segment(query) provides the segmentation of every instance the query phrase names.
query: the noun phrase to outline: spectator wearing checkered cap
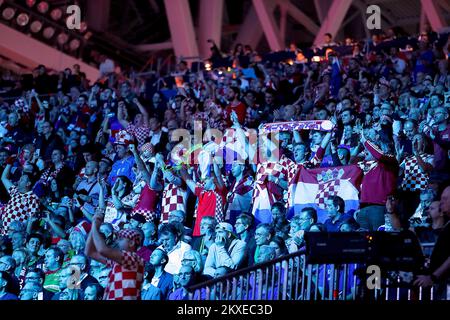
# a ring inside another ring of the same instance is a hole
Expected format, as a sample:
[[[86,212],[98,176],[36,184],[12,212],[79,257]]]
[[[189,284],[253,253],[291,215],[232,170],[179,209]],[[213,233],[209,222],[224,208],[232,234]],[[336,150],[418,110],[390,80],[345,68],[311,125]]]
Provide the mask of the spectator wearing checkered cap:
[[[134,136],[138,143],[138,147],[140,147],[146,142],[149,137],[150,132],[149,121],[149,115],[145,108],[142,105],[137,98],[133,98],[133,102],[139,109],[140,113],[135,116],[133,124],[129,122],[127,118],[128,118],[128,114],[126,105],[123,101],[119,102],[118,111],[118,120],[125,130],[130,134]]]
[[[140,299],[140,292],[143,281],[144,269],[144,260],[135,253],[140,244],[141,236],[136,230],[128,229],[121,230],[118,235],[118,248],[108,247],[99,231],[99,229],[103,221],[103,214],[97,212],[94,217],[93,224],[87,240],[85,251],[86,255],[112,268],[109,276],[109,280],[105,290],[104,300],[136,300]]]
[[[218,165],[214,161],[213,166],[214,170],[211,170],[211,176],[206,178],[204,184],[194,182],[186,172],[183,172],[183,178],[190,189],[198,198],[198,203],[197,207],[195,224],[193,232],[193,236],[200,236],[200,229],[201,219],[205,216],[213,216],[219,223],[225,220],[224,210],[224,205],[226,201],[227,190],[225,185]]]
[[[233,231],[233,227],[230,223],[222,222],[216,225],[216,230],[215,243],[211,245],[205,264],[203,274],[213,277],[217,268],[224,266],[235,270],[241,266],[246,255],[246,243],[243,241],[237,238]]]
[[[135,174],[132,169],[135,163],[134,157],[130,154],[128,149],[129,145],[133,143],[133,137],[127,132],[122,130],[116,134],[115,149],[117,153],[116,160],[112,166],[111,172],[108,177],[108,183],[112,186],[118,176],[125,176],[132,181],[136,180],[135,179]]]

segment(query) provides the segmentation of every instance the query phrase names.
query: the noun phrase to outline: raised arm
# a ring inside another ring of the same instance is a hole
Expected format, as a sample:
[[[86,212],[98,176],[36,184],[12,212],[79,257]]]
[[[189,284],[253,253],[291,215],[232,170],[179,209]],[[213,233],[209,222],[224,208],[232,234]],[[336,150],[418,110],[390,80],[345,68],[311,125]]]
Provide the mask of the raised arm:
[[[433,165],[424,161],[418,149],[418,142],[415,138],[413,141],[413,153],[416,158],[421,170],[426,173],[428,173],[432,171],[433,169]]]
[[[325,150],[327,147],[330,141],[332,136],[332,132],[327,132],[323,139],[322,140],[321,144],[321,148]]]
[[[66,238],[66,234],[64,230],[61,227],[54,223],[55,222],[51,219],[49,214],[47,214],[47,215],[44,219],[56,234],[59,237],[64,239]]]
[[[105,194],[106,184],[105,180],[100,178],[99,181],[100,186],[99,197],[99,208],[104,209],[106,208],[105,198]]]
[[[107,246],[102,236],[99,231],[99,228],[103,221],[104,216],[102,214],[96,213],[94,217],[93,224],[91,231],[92,237],[96,252],[104,259],[108,259],[116,262],[122,265],[122,253],[120,250],[111,248]]]
[[[106,264],[106,260],[98,251],[94,243],[93,235],[94,231],[94,229],[97,229],[98,225],[97,227],[95,220],[92,225],[91,231],[89,233],[87,238],[85,248],[85,252],[84,250],[85,255],[101,263]],[[101,210],[103,209],[98,209]]]
[[[139,109],[139,110],[143,117],[143,123],[146,124],[148,123],[149,115],[147,111],[143,105],[139,102],[138,98],[134,98],[133,101],[133,103],[135,103]]]
[[[133,144],[132,143],[129,147],[129,148],[133,155],[139,172],[141,173],[143,178],[146,183],[150,185],[151,177],[151,176],[146,167],[144,163],[141,158],[137,152],[137,149],[135,145]]]
[[[294,142],[297,143],[302,143],[303,141],[303,139],[302,139],[299,131],[298,130],[294,130],[293,133]]]
[[[125,105],[123,101],[120,101],[118,107],[117,119],[122,126],[123,128],[127,128],[129,124],[129,122],[130,121],[126,120],[126,114],[127,114]]]
[[[13,184],[9,179],[9,173],[12,166],[10,163],[8,163],[3,171],[1,178],[1,180],[6,190],[9,192],[11,187],[13,186]]]
[[[362,138],[363,144],[366,149],[377,161],[390,162],[392,163],[397,162],[396,157],[392,154],[387,154],[385,153],[374,144],[371,142],[367,140]]]
[[[225,187],[225,183],[224,183],[220,169],[215,159],[213,159],[213,171],[216,178],[218,184],[217,187],[221,189]]]
[[[150,182],[149,184],[150,188],[156,191],[160,191],[163,189],[163,185],[159,182],[158,175],[159,172],[164,164],[163,159],[161,154],[157,154],[155,158],[156,159],[155,164],[155,166],[151,176]]]
[[[185,169],[182,169],[181,172],[181,176],[182,178],[185,182],[191,191],[195,194],[195,190],[197,186],[197,185],[191,178]]]
[[[96,96],[99,91],[99,89],[98,85],[94,85],[91,90],[90,93],[88,101],[88,104],[91,105],[93,101],[94,101]]]
[[[35,98],[37,102],[39,107],[40,113],[45,113],[45,110],[40,99],[39,98],[38,94],[34,91],[32,91],[31,96],[31,98],[34,97]],[[31,100],[30,98],[30,102]]]

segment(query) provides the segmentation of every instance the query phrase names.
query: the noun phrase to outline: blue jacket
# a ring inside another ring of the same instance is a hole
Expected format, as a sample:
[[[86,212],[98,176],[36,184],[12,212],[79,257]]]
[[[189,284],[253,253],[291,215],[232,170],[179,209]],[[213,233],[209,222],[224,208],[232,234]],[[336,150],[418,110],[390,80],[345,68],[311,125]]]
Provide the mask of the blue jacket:
[[[159,280],[158,286],[157,286],[161,291],[161,300],[166,300],[173,287],[173,276],[169,273],[165,271],[164,270]]]

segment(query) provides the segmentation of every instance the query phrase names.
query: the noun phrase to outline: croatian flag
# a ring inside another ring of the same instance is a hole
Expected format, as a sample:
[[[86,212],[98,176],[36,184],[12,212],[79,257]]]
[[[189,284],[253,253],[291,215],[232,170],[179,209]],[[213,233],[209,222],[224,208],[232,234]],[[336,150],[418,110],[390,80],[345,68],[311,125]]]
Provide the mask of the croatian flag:
[[[359,209],[359,194],[363,173],[361,169],[354,165],[349,166],[333,167],[324,168],[310,169],[301,168],[293,179],[289,187],[292,200],[293,207],[289,208],[289,216],[300,213],[301,210],[306,207],[312,207],[317,210],[318,218],[318,222],[322,223],[328,218],[325,206],[325,199],[331,196],[337,195],[345,201],[345,212],[351,212]]]

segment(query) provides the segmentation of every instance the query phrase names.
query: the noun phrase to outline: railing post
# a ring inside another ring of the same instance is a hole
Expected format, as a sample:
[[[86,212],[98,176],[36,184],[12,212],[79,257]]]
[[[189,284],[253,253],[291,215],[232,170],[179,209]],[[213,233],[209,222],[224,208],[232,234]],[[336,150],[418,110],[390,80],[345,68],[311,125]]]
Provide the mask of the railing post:
[[[283,265],[282,264],[283,276],[283,287],[282,300],[286,300],[287,291],[288,273],[289,267],[289,263],[290,262],[286,261],[287,263]]]
[[[310,294],[311,292],[312,273],[312,265],[310,264],[308,265],[307,280],[307,285],[306,300],[311,300]]]
[[[319,264],[315,265],[315,268],[313,268],[315,275],[314,288],[315,286],[314,295],[314,300],[316,301],[318,300],[319,284],[320,279],[319,278]]]
[[[356,300],[357,284],[357,277],[355,273],[356,272],[354,272],[353,277],[353,287],[352,294],[353,300]],[[354,271],[359,267],[358,266],[357,264],[354,264]]]
[[[233,277],[232,280],[232,287],[231,300],[236,300],[236,293],[237,281],[236,277]]]
[[[293,259],[298,261],[296,261],[296,268],[295,285],[295,299],[293,300],[297,300],[299,296],[298,291],[299,283],[299,279],[300,265],[301,261],[300,256],[298,256]]]
[[[263,283],[263,273],[262,269],[258,269],[256,273],[257,273],[257,290],[257,296],[255,300],[261,300],[262,294],[263,287],[262,289]]]
[[[323,269],[323,284],[322,288],[321,299],[324,300],[326,299],[326,285],[328,278],[328,271],[327,264],[324,264],[322,265]],[[319,265],[319,269],[320,271],[320,267]]]
[[[341,300],[346,300],[347,292],[347,283],[348,277],[347,279],[348,265],[346,264],[344,264],[344,271],[343,288],[343,299]]]
[[[335,269],[335,265],[331,265],[331,269],[330,272],[331,276],[329,280],[329,285],[330,289],[329,296],[329,300],[334,300],[334,282],[335,276],[334,278]]]
[[[305,282],[306,264],[306,258],[305,256],[301,256],[303,257],[302,262],[302,274],[301,291],[301,300],[305,300],[305,292],[304,290],[305,286]]]
[[[289,275],[289,279],[288,281],[289,285],[289,289],[288,293],[290,300],[294,300],[292,296],[293,296],[293,281],[294,263],[294,259],[296,258],[291,258],[290,260],[289,258],[289,263],[288,270],[290,270]]]
[[[267,266],[265,269],[265,276],[263,277],[264,287],[263,293],[265,297],[265,300],[267,300],[268,296],[268,290],[269,274],[269,269]],[[263,295],[261,298],[262,299]]]

